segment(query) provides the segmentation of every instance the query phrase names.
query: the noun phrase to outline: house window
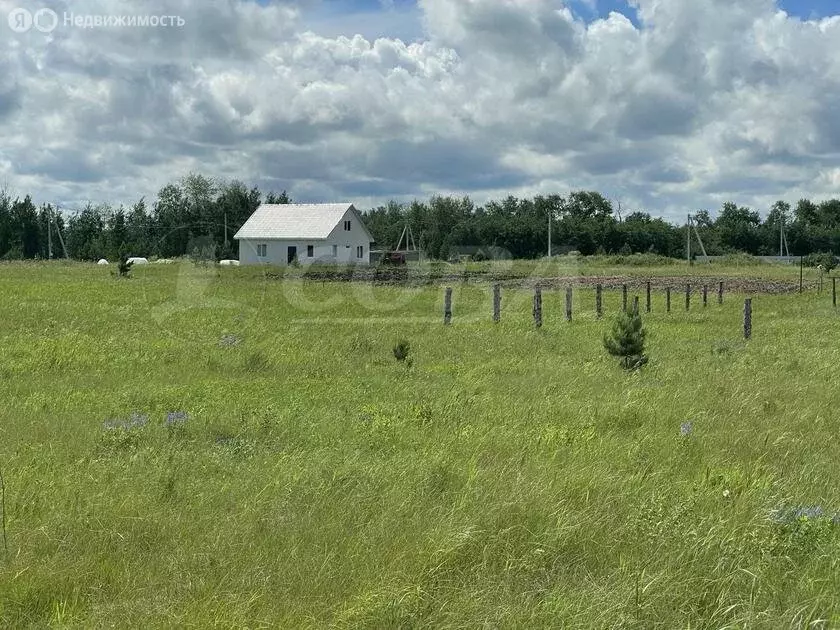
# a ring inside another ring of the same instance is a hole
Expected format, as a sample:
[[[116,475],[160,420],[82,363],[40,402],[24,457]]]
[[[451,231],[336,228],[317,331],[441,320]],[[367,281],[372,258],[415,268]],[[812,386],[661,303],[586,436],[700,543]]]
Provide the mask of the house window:
[[[258,244],[257,247],[257,256],[260,257],[267,257],[267,244]]]
[[[351,221],[349,220],[345,220],[344,223],[344,231],[351,231]]]
[[[310,258],[314,256],[314,246],[312,245],[307,245],[307,257],[311,257]]]
[[[333,257],[337,257],[338,253],[338,249],[337,245],[332,245],[332,255]]]
[[[359,245],[361,246],[357,246],[356,253],[356,257],[360,259],[364,257],[364,246]]]

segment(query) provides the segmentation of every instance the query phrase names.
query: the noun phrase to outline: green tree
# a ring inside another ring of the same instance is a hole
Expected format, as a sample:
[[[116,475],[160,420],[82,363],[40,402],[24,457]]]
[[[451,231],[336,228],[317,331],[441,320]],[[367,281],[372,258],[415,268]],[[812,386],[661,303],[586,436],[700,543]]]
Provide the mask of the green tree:
[[[816,204],[805,198],[799,200],[794,211],[795,219],[798,223],[805,225],[815,225],[818,221],[819,210]]]
[[[645,353],[645,344],[646,332],[643,326],[641,315],[637,312],[626,311],[622,310],[615,319],[611,332],[604,337],[604,346],[609,354],[620,359],[621,366],[626,369],[636,369],[647,363],[648,359]]]
[[[146,257],[151,255],[152,250],[151,246],[154,235],[154,228],[151,218],[148,214],[146,208],[145,199],[142,198],[132,206],[126,217],[126,242],[125,250],[132,256],[137,256]]]
[[[821,227],[830,230],[836,230],[840,225],[840,200],[836,199],[830,199],[820,203],[818,207],[818,222]]]
[[[274,192],[270,192],[266,195],[265,202],[267,204],[291,204],[292,200],[291,199],[285,190],[278,194]]]
[[[89,202],[80,212],[70,218],[67,230],[66,244],[70,253],[74,258],[82,260],[97,260],[106,254],[107,246],[104,236],[104,229],[103,208],[107,213],[107,207],[94,206]]]
[[[5,189],[0,189],[0,258],[5,258],[12,248],[12,238],[13,224],[11,212],[12,201],[8,193]]]
[[[24,258],[34,258],[38,256],[40,251],[40,229],[38,219],[38,212],[29,195],[26,195],[23,200],[17,199],[11,204],[10,213],[10,218],[12,229],[11,250],[13,257]]]
[[[124,209],[121,205],[117,210],[109,214],[106,220],[107,240],[107,257],[113,259],[118,258],[127,252],[128,230],[126,216]]]
[[[722,247],[728,251],[743,252],[753,254],[757,254],[760,248],[760,237],[758,229],[761,222],[759,213],[744,207],[739,207],[731,202],[726,202],[723,207],[715,223]]]

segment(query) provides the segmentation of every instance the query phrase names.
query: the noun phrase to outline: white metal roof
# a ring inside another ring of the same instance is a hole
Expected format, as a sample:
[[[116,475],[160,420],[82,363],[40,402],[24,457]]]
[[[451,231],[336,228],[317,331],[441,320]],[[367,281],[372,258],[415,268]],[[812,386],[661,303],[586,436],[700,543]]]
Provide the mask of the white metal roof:
[[[332,203],[330,204],[262,204],[246,222],[234,236],[234,239],[268,239],[311,240],[326,239],[349,209],[354,207],[349,203]]]

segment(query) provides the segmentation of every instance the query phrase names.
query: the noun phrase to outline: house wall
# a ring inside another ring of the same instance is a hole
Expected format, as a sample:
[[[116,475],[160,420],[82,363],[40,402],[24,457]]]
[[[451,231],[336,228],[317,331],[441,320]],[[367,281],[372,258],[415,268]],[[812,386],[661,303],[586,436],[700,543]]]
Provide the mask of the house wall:
[[[239,239],[239,259],[241,265],[269,264],[284,267],[287,263],[287,254],[289,245],[297,247],[298,262],[303,265],[314,263],[354,264],[365,265],[370,264],[370,239],[357,214],[348,211],[334,229],[326,240],[277,240]],[[257,257],[258,244],[266,244],[266,257]],[[358,246],[364,246],[363,258],[357,258],[356,252]],[[344,220],[351,220],[351,231],[344,231]],[[312,245],[314,249],[313,257],[307,257],[307,245]],[[337,255],[333,257],[333,245],[335,245]]]

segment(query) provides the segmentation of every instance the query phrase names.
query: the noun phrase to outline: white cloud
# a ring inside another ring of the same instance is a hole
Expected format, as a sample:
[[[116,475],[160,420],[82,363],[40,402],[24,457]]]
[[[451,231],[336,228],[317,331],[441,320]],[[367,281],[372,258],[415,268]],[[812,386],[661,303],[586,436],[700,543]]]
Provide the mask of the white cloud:
[[[772,0],[636,0],[640,29],[618,12],[588,24],[557,0],[418,0],[425,35],[419,42],[325,35],[308,16],[314,3],[198,2],[101,3],[83,0],[72,3],[73,14],[135,15],[139,12],[184,17],[184,28],[73,28],[61,24],[53,34],[4,32],[0,42],[0,179],[44,202],[127,201],[154,194],[158,187],[189,170],[287,189],[298,199],[352,199],[363,203],[447,191],[473,194],[479,201],[494,194],[563,192],[584,186],[678,219],[690,208],[713,207],[728,198],[765,209],[773,199],[837,194],[840,129],[840,18],[806,22],[781,12]],[[0,14],[6,15],[16,2],[0,0]],[[70,3],[51,4],[61,16]]]

